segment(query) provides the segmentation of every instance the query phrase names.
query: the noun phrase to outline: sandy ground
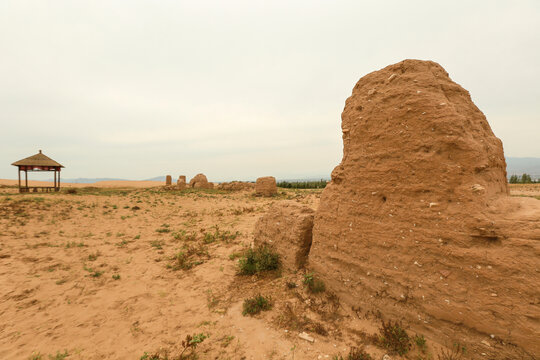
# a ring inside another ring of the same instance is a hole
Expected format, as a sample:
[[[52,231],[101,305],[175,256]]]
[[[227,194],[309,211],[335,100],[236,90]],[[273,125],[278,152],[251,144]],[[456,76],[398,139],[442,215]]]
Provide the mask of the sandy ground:
[[[272,202],[290,198],[316,208],[319,191],[290,191],[271,199],[253,197],[250,193],[188,192],[164,192],[148,189],[81,189],[76,194],[54,193],[18,195],[15,188],[0,189],[0,287],[2,291],[0,307],[0,359],[27,359],[33,354],[51,355],[67,353],[73,359],[137,359],[147,353],[152,354],[160,350],[178,356],[185,335],[203,333],[209,336],[196,350],[200,359],[290,359],[294,352],[296,359],[328,358],[339,352],[346,352],[351,341],[326,334],[333,329],[317,330],[327,336],[312,333],[315,343],[299,339],[300,326],[283,316],[283,308],[288,304],[305,315],[315,318],[304,302],[322,305],[326,295],[311,298],[301,286],[302,274],[271,274],[263,278],[238,276],[235,254],[250,244],[253,224]],[[243,299],[258,293],[271,296],[276,301],[272,310],[254,317],[241,316]],[[189,259],[196,264],[189,270],[174,269],[173,256],[187,248],[196,248],[196,254]],[[290,290],[284,285],[291,280],[300,286]]]
[[[540,184],[510,184],[510,194],[513,196],[519,196],[536,197],[540,197]]]
[[[237,257],[252,241],[252,230],[257,219],[273,202],[289,199],[314,208],[318,206],[320,191],[280,191],[279,197],[259,198],[248,192],[192,191],[164,191],[159,188],[123,188],[94,184],[89,188],[80,187],[75,194],[59,193],[18,194],[13,186],[0,189],[0,359],[27,359],[68,354],[67,359],[144,359],[144,353],[178,358],[186,335],[202,334],[209,336],[192,353],[189,349],[184,355],[201,359],[330,359],[340,353],[345,356],[352,346],[362,346],[376,359],[381,359],[386,350],[375,346],[372,337],[379,329],[378,315],[357,317],[354,309],[343,308],[330,289],[320,294],[310,294],[302,284],[303,273],[275,273],[259,276],[241,276],[237,274]],[[242,315],[242,304],[245,299],[259,293],[272,298],[272,310],[251,317]],[[540,186],[511,186],[513,195],[540,196]],[[435,357],[441,346],[427,335],[427,353]],[[409,358],[428,359],[427,355],[414,348]],[[183,269],[174,256],[182,252],[188,255]],[[314,343],[298,338],[303,330],[315,339]]]
[[[80,183],[65,183],[61,182],[61,187],[72,188],[72,187],[79,188],[89,187],[89,186],[101,188],[120,188],[125,187],[146,188],[162,186],[164,182],[152,181],[99,181],[101,182],[90,183],[92,184]],[[29,186],[53,186],[53,182],[39,181],[29,180],[28,183]],[[18,186],[18,180],[0,179],[0,186]]]

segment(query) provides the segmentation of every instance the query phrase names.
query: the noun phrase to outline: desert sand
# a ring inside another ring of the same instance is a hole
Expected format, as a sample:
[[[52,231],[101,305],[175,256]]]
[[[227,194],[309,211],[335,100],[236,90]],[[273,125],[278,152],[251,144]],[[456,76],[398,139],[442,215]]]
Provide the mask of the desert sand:
[[[120,188],[127,187],[142,188],[146,188],[162,186],[163,184],[162,182],[154,181],[100,181],[93,183],[89,184],[83,183],[66,183],[62,182],[60,187],[64,187],[68,188],[72,187],[79,188],[89,187],[89,186],[101,188]],[[41,181],[29,180],[28,183],[29,186],[53,186],[53,182]],[[0,179],[0,186],[17,186],[19,180]]]
[[[2,293],[0,308],[0,359],[27,359],[32,353],[51,354],[67,351],[74,359],[137,359],[146,352],[153,353],[160,349],[169,349],[173,355],[186,334],[206,333],[210,337],[196,350],[202,358],[238,359],[244,356],[255,359],[290,356],[292,348],[298,343],[295,352],[309,358],[338,351],[329,341],[312,344],[299,341],[296,334],[274,324],[272,319],[279,316],[278,308],[260,319],[242,316],[241,306],[243,299],[252,293],[270,293],[280,302],[295,296],[284,287],[287,281],[299,281],[302,275],[267,278],[236,276],[236,258],[231,256],[250,244],[252,227],[259,215],[273,202],[288,198],[315,207],[318,201],[318,192],[288,192],[272,199],[257,198],[246,192],[234,193],[195,191],[186,193],[132,188],[117,189],[97,187],[83,188],[76,194],[37,194],[19,195],[14,188],[1,188],[0,207],[0,274]],[[193,257],[202,263],[188,270],[175,270],[166,268],[173,262],[171,258],[186,246],[195,246],[201,254]],[[217,233],[231,239],[218,239],[207,244],[203,241],[205,234]]]
[[[69,353],[69,359],[138,359],[146,353],[169,352],[170,356],[178,356],[181,341],[188,334],[203,333],[210,336],[195,349],[200,359],[293,359],[325,359],[341,353],[345,356],[351,347],[366,344],[366,350],[379,359],[387,352],[369,343],[369,336],[377,333],[380,324],[376,315],[358,318],[352,309],[342,307],[329,290],[322,294],[310,294],[302,284],[304,272],[248,276],[237,276],[237,254],[250,244],[255,223],[271,204],[291,201],[316,209],[319,201],[321,190],[280,190],[279,196],[271,198],[254,197],[252,191],[230,192],[216,190],[162,191],[157,188],[106,188],[92,185],[88,188],[81,187],[77,193],[18,194],[14,187],[0,188],[0,274],[2,293],[0,308],[0,359],[28,359],[34,354],[51,355]],[[250,318],[242,315],[242,303],[245,298],[258,293],[273,296],[273,309]],[[175,262],[170,258],[187,247],[195,247],[201,250],[191,259],[202,263],[186,270],[167,268]],[[437,342],[437,338],[425,332],[429,352],[434,354],[447,344]],[[526,190],[540,199],[540,185],[528,185]],[[314,344],[304,340],[297,335],[305,330],[315,340]],[[217,232],[218,240],[204,242],[205,235]],[[523,186],[510,186],[511,193],[521,194]],[[289,290],[286,283],[295,283],[297,287]]]

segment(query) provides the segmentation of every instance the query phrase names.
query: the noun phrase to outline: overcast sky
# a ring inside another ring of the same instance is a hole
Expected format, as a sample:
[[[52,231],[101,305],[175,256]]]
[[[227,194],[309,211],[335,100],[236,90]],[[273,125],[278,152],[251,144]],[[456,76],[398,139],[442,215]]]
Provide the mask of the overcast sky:
[[[440,63],[458,83],[471,92],[474,102],[486,115],[496,135],[503,140],[506,157],[540,157],[540,1],[455,1],[340,1],[294,0],[145,1],[1,0],[0,11],[0,178],[16,178],[17,171],[10,164],[40,150],[66,166],[62,177],[109,177],[141,179],[167,174],[192,176],[203,171],[210,180],[252,179],[267,175],[285,178],[328,176],[342,156],[340,115],[355,83],[364,75],[407,58],[428,59]]]

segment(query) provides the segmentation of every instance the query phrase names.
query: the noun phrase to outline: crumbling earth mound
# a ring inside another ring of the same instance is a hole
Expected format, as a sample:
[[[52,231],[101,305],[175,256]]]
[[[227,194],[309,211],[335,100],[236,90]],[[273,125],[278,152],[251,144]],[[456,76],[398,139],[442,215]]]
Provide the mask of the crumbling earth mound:
[[[314,210],[306,206],[300,205],[293,201],[282,201],[271,206],[269,209],[257,222],[254,229],[254,245],[259,246],[267,244],[273,247],[280,256],[281,261],[284,268],[290,270],[295,271],[303,267],[307,260],[312,241],[312,230],[313,226]]]
[[[238,181],[233,181],[231,182],[226,182],[218,184],[217,188],[221,190],[232,191],[237,191],[252,190],[256,187],[254,183]]]
[[[180,191],[181,190],[185,189],[187,185],[186,180],[186,176],[182,175],[178,177],[177,183],[177,187]]]
[[[189,187],[194,188],[209,189],[213,189],[214,187],[213,183],[209,183],[206,176],[205,175],[201,173],[202,174],[197,174],[195,177],[190,180]]]
[[[261,177],[256,180],[255,189],[255,194],[258,196],[272,196],[276,194],[277,194],[277,188],[276,179],[272,176],[269,176],[265,177]]]
[[[534,199],[509,199],[502,143],[493,133],[483,113],[474,105],[468,92],[450,79],[446,71],[439,64],[429,61],[406,60],[367,75],[358,81],[346,103],[342,116],[342,125],[344,149],[342,162],[332,171],[332,180],[323,192],[320,205],[315,218],[309,263],[350,305],[359,306],[365,311],[381,311],[384,318],[403,319],[414,329],[438,339],[439,343],[465,342],[473,354],[495,359],[512,358],[518,350],[540,355],[539,271],[540,267],[540,208]]]

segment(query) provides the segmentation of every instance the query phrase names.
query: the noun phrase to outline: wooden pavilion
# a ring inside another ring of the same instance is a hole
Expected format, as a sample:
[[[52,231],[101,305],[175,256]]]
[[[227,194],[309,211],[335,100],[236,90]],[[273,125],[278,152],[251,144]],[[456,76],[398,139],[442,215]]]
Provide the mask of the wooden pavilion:
[[[41,192],[60,191],[60,170],[65,167],[43,154],[39,149],[39,153],[11,164],[18,167],[18,184],[20,193],[30,192],[30,188],[34,192],[43,191]],[[54,186],[28,186],[28,171],[50,171],[54,172]],[[21,171],[24,171],[25,177],[24,185],[21,184]]]

